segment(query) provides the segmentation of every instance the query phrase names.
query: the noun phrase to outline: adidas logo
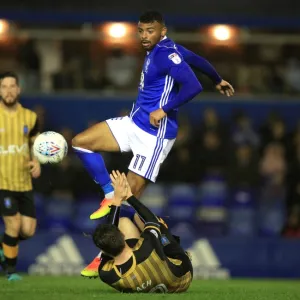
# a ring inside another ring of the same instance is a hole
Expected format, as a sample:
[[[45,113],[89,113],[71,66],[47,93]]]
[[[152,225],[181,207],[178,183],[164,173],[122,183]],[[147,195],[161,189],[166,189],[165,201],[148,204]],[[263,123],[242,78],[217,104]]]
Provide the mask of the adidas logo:
[[[212,278],[221,279],[225,279],[230,278],[230,274],[229,270],[221,267],[221,264],[216,254],[211,245],[207,239],[200,239],[194,243],[192,247],[187,250],[193,258],[192,261],[194,276],[195,279],[208,279]]]
[[[71,237],[67,235],[64,235],[57,240],[54,245],[50,246],[45,253],[39,255],[36,259],[35,263],[29,267],[28,272],[29,274],[40,275],[76,275],[80,274],[80,271],[85,267],[84,260],[79,251],[76,245]]]

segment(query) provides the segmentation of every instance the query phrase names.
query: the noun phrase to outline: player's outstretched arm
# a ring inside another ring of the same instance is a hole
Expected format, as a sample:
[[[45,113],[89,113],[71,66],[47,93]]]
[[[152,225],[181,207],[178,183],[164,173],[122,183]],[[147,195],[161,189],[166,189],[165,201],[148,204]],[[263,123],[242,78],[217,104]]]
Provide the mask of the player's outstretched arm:
[[[154,62],[161,71],[161,74],[170,76],[180,86],[180,90],[174,98],[161,108],[158,109],[150,113],[150,123],[158,128],[161,119],[162,119],[166,116],[168,112],[181,106],[187,102],[191,100],[202,91],[202,87],[196,76],[190,67],[180,56],[174,49],[166,48],[162,48],[156,56]]]
[[[126,179],[124,180],[123,176],[118,176],[119,174],[121,175],[117,170],[118,174],[114,171],[113,171],[111,175],[110,175],[114,189],[114,198],[112,199],[110,209],[111,207],[110,212],[107,219],[107,224],[112,224],[116,226],[120,225],[119,224],[120,212],[120,208],[122,201],[126,199],[128,191],[128,187],[130,190],[128,183]]]
[[[204,74],[208,76],[213,82],[216,85],[221,83],[222,79],[221,77],[213,66],[204,58],[200,56],[180,45],[176,45],[178,50],[183,57],[186,62],[191,66],[202,72]]]
[[[175,98],[170,101],[165,105],[162,108],[165,113],[167,113],[172,110],[178,108],[191,100],[203,90],[202,86],[194,73],[187,63],[182,60],[177,66],[173,66],[170,68],[168,73],[180,87],[179,91]]]
[[[230,83],[229,83],[221,78],[221,77],[212,65],[204,58],[200,56],[180,45],[177,45],[177,48],[180,53],[183,57],[186,62],[191,66],[202,72],[202,73],[206,75],[212,80],[216,87],[216,89],[220,91],[220,93],[229,96],[233,96],[234,92],[234,90]]]
[[[117,202],[127,200],[127,201],[135,210],[140,217],[147,223],[151,222],[159,224],[156,215],[152,213],[149,209],[136,198],[134,197],[132,193],[128,182],[125,174],[123,172],[122,174],[118,171],[112,171],[112,174],[110,175],[115,191],[115,198]]]

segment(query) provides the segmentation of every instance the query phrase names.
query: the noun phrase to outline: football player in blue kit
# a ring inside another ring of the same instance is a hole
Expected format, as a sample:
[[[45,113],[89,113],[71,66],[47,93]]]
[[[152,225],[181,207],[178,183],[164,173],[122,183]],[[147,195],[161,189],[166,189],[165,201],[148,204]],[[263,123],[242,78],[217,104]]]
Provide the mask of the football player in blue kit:
[[[138,25],[138,31],[142,47],[146,50],[146,55],[141,75],[138,94],[129,116],[109,119],[93,126],[75,136],[72,142],[73,148],[94,181],[102,187],[106,198],[100,203],[100,208],[91,215],[90,219],[100,219],[109,213],[111,200],[114,193],[110,177],[100,152],[133,152],[133,157],[128,168],[127,180],[135,197],[139,198],[149,182],[155,182],[161,165],[170,151],[175,141],[178,128],[177,116],[179,107],[190,101],[202,91],[202,87],[191,68],[197,69],[208,76],[223,95],[230,96],[234,95],[234,90],[228,82],[222,79],[215,69],[208,61],[179,45],[167,37],[167,29],[162,15],[155,11],[145,12],[140,18]],[[84,269],[81,274],[87,277],[97,277],[100,260],[99,254],[88,267]],[[132,217],[135,212],[132,208]]]

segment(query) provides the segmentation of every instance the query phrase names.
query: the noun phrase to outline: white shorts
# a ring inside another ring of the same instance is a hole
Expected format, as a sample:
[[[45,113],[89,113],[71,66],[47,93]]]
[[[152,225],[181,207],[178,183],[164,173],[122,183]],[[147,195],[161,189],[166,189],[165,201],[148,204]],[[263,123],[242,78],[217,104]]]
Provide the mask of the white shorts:
[[[121,152],[133,152],[133,157],[128,168],[131,171],[155,183],[161,165],[166,158],[172,147],[176,139],[162,139],[148,133],[141,129],[127,116],[125,117],[114,118],[106,120],[106,121],[120,148]]]

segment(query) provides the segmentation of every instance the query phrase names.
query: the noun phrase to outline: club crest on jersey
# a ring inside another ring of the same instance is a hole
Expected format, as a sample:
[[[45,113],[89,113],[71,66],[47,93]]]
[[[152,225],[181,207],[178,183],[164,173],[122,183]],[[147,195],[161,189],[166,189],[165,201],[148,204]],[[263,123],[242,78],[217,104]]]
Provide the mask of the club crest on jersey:
[[[4,199],[4,203],[5,207],[9,209],[10,207],[11,209],[12,204],[11,203],[11,199],[7,197],[5,198]]]
[[[28,126],[26,125],[24,125],[23,130],[24,135],[27,135],[29,131]]]
[[[182,60],[181,60],[180,56],[176,53],[173,53],[169,55],[168,58],[174,62],[172,63],[179,64],[180,64]]]
[[[170,244],[170,242],[168,238],[164,235],[162,235],[161,238],[161,242],[163,246],[165,246],[169,244]]]

